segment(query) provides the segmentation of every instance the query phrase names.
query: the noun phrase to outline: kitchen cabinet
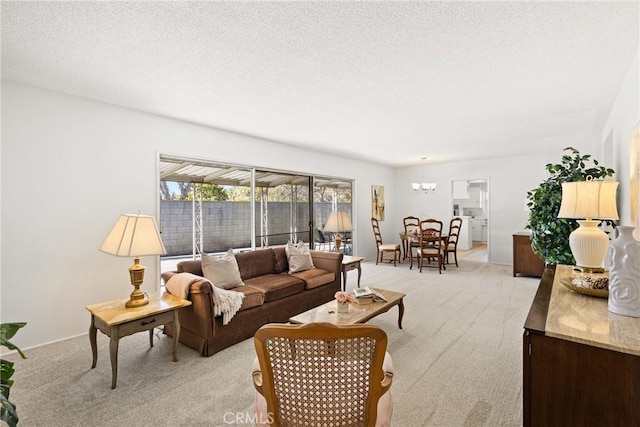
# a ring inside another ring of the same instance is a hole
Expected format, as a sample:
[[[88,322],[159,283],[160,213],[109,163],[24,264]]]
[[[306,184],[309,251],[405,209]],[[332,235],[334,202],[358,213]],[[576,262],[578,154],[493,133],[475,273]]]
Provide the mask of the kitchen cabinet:
[[[483,208],[485,204],[486,192],[479,187],[475,186],[468,186],[464,197],[458,197],[454,192],[454,204],[458,204],[460,208]]]
[[[476,221],[471,221],[472,227],[472,240],[475,241],[480,241],[481,239],[481,225]]]
[[[458,244],[457,248],[461,250],[470,250],[472,247],[472,236],[471,225],[469,216],[460,216],[462,223],[458,240]]]
[[[453,181],[453,199],[469,199],[470,197],[468,181]]]
[[[486,241],[486,236],[487,218],[472,218],[470,222],[471,223],[472,237],[472,241]]]
[[[479,187],[472,186],[474,187],[469,187],[469,195],[470,195],[469,199],[464,202],[464,207],[473,208],[482,208],[484,205],[484,191]]]

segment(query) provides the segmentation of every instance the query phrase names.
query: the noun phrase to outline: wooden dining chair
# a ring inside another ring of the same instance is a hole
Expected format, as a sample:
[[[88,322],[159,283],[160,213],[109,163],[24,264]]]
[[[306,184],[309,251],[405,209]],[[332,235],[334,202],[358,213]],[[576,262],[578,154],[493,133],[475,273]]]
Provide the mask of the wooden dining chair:
[[[410,236],[415,233],[416,235],[420,227],[420,218],[412,216],[408,216],[403,219],[404,234],[403,245],[404,254],[403,259],[407,259],[408,255],[411,259],[413,252],[413,248],[417,248],[419,244],[418,243],[417,239],[412,239]]]
[[[456,217],[451,220],[449,226],[448,236],[446,240],[445,251],[445,263],[449,265],[449,253],[453,253],[454,258],[456,267],[458,267],[457,252],[457,246],[463,221],[460,217]]]
[[[303,325],[291,325],[269,324],[261,327],[253,338],[258,361],[254,363],[252,375],[255,388],[255,413],[257,426],[354,426],[389,427],[392,416],[393,407],[390,391],[393,375],[392,358],[386,353],[387,336],[383,329],[373,325],[335,325],[328,323],[311,323]]]
[[[378,220],[372,216],[371,220],[375,241],[377,250],[376,263],[384,261],[384,253],[391,253],[393,256],[393,262],[396,267],[396,261],[400,264],[400,244],[384,244],[382,240]],[[387,261],[391,263],[391,260]]]
[[[429,261],[433,259],[437,261],[437,266],[440,274],[445,267],[444,262],[444,246],[442,238],[443,222],[435,219],[427,219],[420,222],[419,245],[417,252],[419,267],[419,271],[422,272],[425,259]]]

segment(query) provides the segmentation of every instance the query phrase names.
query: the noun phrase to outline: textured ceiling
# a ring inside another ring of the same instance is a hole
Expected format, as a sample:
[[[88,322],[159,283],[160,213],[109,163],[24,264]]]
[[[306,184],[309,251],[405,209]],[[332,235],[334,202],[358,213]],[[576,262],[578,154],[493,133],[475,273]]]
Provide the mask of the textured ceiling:
[[[418,164],[425,154],[429,163],[527,154],[536,151],[535,141],[570,134],[600,132],[640,43],[639,1],[619,2],[187,2],[2,2],[2,78],[209,126],[395,166]]]

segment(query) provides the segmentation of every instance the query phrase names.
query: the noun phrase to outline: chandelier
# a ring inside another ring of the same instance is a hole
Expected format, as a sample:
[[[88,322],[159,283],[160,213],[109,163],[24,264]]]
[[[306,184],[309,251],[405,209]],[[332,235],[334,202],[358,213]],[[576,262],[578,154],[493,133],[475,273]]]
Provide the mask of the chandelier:
[[[435,192],[437,185],[436,183],[425,182],[424,175],[424,162],[427,158],[423,156],[421,159],[423,163],[421,181],[418,183],[414,182],[411,184],[412,188],[415,193],[419,193],[421,190],[425,194],[427,194]]]

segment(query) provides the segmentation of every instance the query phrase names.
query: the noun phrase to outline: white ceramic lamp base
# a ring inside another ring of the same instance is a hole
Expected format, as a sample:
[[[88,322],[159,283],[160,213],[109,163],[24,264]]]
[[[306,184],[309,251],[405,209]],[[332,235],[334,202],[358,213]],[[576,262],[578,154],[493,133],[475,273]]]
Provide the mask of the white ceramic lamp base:
[[[609,244],[608,235],[598,228],[600,220],[578,220],[580,227],[570,234],[569,241],[571,250],[576,262],[576,266],[588,270],[597,270],[602,269],[603,263]]]

